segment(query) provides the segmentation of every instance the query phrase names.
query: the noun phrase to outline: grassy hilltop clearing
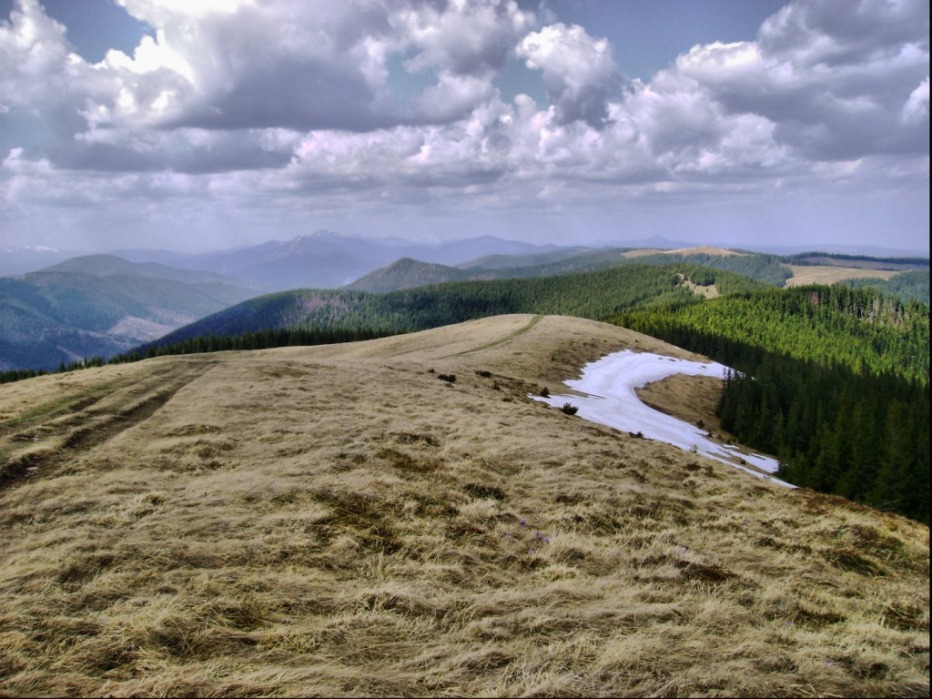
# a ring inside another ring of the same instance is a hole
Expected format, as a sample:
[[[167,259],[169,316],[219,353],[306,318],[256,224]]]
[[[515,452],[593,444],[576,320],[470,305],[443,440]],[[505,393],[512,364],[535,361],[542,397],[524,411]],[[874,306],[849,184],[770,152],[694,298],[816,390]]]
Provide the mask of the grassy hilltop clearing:
[[[623,696],[928,696],[929,688],[929,529],[921,523],[808,490],[783,488],[701,456],[584,421],[528,399],[545,387],[555,393],[589,361],[627,347],[687,358],[699,356],[624,328],[577,318],[508,314],[401,336],[349,344],[161,357],[0,385],[0,665],[0,694],[110,696],[504,695]],[[713,380],[678,377],[648,389],[656,406],[711,426],[720,388]]]

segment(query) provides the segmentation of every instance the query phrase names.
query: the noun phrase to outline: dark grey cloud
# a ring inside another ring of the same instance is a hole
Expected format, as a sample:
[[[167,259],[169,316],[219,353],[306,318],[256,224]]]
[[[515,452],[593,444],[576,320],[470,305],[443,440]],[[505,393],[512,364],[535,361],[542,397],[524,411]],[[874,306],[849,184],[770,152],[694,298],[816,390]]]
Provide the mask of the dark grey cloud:
[[[280,127],[301,131],[324,129],[342,129],[352,131],[369,131],[398,124],[400,115],[376,109],[376,94],[352,68],[321,60],[300,61],[285,59],[270,65],[257,62],[238,74],[229,87],[219,89],[206,101],[197,104],[178,117],[163,124],[163,129],[187,126],[220,130],[229,129]]]
[[[293,152],[288,148],[276,149],[265,146],[254,138],[245,138],[234,131],[218,135],[212,134],[195,142],[183,137],[172,137],[173,144],[168,145],[165,138],[143,143],[119,143],[74,141],[66,145],[58,144],[49,149],[48,156],[52,163],[60,168],[105,172],[150,172],[167,170],[190,174],[206,174],[245,170],[258,170],[284,167],[290,160]]]
[[[843,6],[832,0],[808,0],[793,2],[764,23],[757,39],[763,54],[776,55],[796,54],[801,65],[808,67],[820,64],[831,66],[873,61],[879,56],[898,52],[904,44],[914,43],[923,46],[928,52],[929,30],[929,3],[922,0],[847,0]]]

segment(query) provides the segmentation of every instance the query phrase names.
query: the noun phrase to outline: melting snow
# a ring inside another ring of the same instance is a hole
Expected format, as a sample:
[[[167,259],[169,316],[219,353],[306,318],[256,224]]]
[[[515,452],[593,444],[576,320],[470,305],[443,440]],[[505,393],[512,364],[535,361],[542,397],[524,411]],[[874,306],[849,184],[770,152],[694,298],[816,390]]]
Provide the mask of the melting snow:
[[[718,444],[709,438],[707,432],[684,421],[649,407],[638,398],[635,389],[677,373],[724,378],[730,369],[721,364],[690,361],[651,353],[626,350],[602,358],[585,366],[580,379],[565,381],[567,386],[586,395],[582,396],[570,395],[530,396],[557,408],[568,402],[578,407],[579,417],[620,430],[635,433],[639,432],[646,438],[665,442],[685,450],[695,452],[784,486],[796,487],[762,472],[775,473],[779,466],[778,461],[768,456],[740,452],[736,446]],[[740,464],[741,460],[759,469],[755,470]]]

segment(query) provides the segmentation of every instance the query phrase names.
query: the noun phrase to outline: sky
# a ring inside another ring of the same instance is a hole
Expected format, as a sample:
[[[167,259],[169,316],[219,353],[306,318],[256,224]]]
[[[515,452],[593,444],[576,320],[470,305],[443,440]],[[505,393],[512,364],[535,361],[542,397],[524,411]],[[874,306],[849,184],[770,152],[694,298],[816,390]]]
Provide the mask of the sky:
[[[653,238],[745,248],[871,246],[929,256],[929,5],[925,0],[343,0],[0,0],[0,247],[43,246],[87,252],[134,248],[199,251],[287,239],[325,229],[354,236],[441,240],[487,235],[544,244],[619,244]]]

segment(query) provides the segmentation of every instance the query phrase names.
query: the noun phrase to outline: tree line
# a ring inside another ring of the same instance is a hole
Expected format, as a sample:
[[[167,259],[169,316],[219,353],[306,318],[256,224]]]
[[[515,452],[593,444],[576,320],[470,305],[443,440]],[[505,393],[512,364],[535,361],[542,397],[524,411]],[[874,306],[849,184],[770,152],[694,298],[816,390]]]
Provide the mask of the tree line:
[[[637,310],[614,317],[613,321],[708,356],[737,370],[726,382],[718,410],[723,428],[747,445],[777,456],[781,462],[780,477],[787,481],[929,522],[929,307],[888,296],[870,288],[854,289],[838,285],[750,293],[691,305]]]

